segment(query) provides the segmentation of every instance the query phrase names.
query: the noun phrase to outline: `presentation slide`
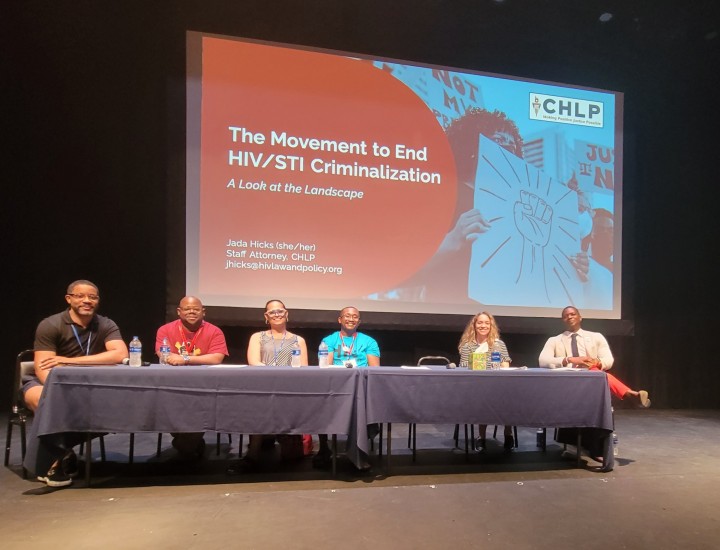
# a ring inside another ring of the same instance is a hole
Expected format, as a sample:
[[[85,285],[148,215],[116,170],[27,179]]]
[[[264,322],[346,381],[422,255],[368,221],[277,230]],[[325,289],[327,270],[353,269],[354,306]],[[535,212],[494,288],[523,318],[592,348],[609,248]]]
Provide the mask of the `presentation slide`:
[[[335,310],[351,303],[364,311],[422,313],[472,314],[484,308],[503,316],[557,317],[558,309],[570,304],[595,317],[619,320],[621,303],[622,93],[389,60],[188,32],[187,115],[186,290],[210,306],[262,307],[269,298],[282,298],[290,309]]]

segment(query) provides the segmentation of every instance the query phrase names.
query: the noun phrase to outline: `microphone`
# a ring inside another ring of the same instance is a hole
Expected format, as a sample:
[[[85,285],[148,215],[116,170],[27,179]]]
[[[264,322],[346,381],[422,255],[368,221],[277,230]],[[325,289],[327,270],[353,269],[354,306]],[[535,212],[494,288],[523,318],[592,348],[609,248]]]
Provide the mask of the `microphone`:
[[[129,365],[129,357],[125,357],[124,359],[123,357],[122,364],[125,365]]]
[[[444,356],[424,356],[419,359],[417,365],[432,365],[441,366],[445,365],[446,369],[456,369],[456,364],[449,361],[449,359]]]

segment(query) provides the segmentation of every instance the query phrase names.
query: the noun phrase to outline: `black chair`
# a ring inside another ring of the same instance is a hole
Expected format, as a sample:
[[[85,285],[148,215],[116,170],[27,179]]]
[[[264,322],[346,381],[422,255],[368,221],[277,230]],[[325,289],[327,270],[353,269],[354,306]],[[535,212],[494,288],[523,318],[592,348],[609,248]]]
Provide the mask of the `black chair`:
[[[446,356],[424,356],[419,359],[417,363],[418,366],[428,365],[445,366],[448,368],[454,368],[455,365]],[[413,462],[416,458],[416,424],[412,423],[409,424],[408,441],[408,448],[412,449]],[[458,446],[459,436],[459,424],[456,424],[453,438],[455,441],[455,445]],[[467,448],[467,443],[468,435],[467,431],[468,425],[465,425],[465,430],[466,446]],[[471,434],[471,441],[473,438]]]
[[[134,462],[134,455],[135,437],[135,433],[130,433],[129,446],[129,450],[128,463],[131,464]],[[161,452],[162,440],[162,433],[158,433],[156,456],[159,456]]]
[[[18,426],[20,430],[21,456],[24,463],[26,452],[26,428],[28,421],[34,414],[25,404],[22,392],[23,378],[24,375],[30,375],[34,373],[34,360],[33,362],[34,349],[22,350],[17,356],[15,366],[14,381],[12,387],[11,409],[8,420],[4,466],[8,468],[11,446],[13,426]],[[27,479],[27,469],[23,466],[22,470],[24,479]]]
[[[419,359],[417,363],[418,366],[429,365],[434,365],[447,366],[451,364],[451,362],[447,357],[441,356],[424,356]],[[407,447],[413,449],[413,460],[415,460],[416,450],[416,424],[412,423],[409,426]]]
[[[34,415],[33,411],[28,408],[24,400],[22,389],[24,377],[33,376],[35,371],[33,348],[20,351],[16,358],[14,380],[12,388],[11,407],[8,419],[4,464],[6,468],[9,464],[9,459],[11,448],[13,426],[18,426],[20,430],[21,459],[24,464],[27,448],[27,423]],[[101,461],[105,461],[105,452],[104,437],[100,436]],[[22,470],[23,478],[27,479],[27,471],[23,464]],[[83,455],[84,445],[80,444],[79,454]]]
[[[582,452],[584,451],[594,458],[603,456],[605,442],[605,438],[612,437],[613,453],[616,457],[618,453],[617,444],[617,434],[615,430],[614,411],[614,407],[611,406],[613,431],[609,435],[602,430],[595,428],[555,428],[553,439],[557,442],[563,444],[563,451],[568,452],[567,445],[573,445],[576,449],[576,459],[578,467],[582,464]],[[607,471],[603,467],[600,471]],[[544,439],[546,433],[544,428]],[[545,450],[544,444],[542,449]]]
[[[162,433],[158,433],[157,446],[155,455],[159,457],[162,451]],[[218,432],[216,435],[216,455],[219,456],[220,454],[221,442],[221,434]],[[132,463],[133,462],[134,434],[130,434],[130,455],[129,462]],[[240,450],[240,454],[242,454],[243,439],[243,435],[240,433],[239,446]],[[228,440],[228,444],[231,445],[232,443],[232,434],[227,434]]]

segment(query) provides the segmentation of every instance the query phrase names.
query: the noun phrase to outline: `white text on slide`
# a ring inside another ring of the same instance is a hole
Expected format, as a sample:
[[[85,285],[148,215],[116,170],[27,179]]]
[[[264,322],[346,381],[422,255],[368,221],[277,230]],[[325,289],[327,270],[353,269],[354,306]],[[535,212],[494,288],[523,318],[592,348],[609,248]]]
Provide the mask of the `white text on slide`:
[[[312,243],[277,241],[270,241],[257,239],[229,238],[225,244],[225,269],[284,271],[292,271],[306,273],[333,274],[342,275],[343,271],[342,266],[328,266],[317,263],[317,245]]]

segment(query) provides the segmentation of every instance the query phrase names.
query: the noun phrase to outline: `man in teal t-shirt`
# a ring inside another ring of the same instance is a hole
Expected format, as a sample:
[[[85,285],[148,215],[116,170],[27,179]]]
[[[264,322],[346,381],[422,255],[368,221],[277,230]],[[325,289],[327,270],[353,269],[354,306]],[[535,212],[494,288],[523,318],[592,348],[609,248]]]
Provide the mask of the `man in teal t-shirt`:
[[[354,307],[345,307],[340,312],[338,319],[340,330],[324,338],[323,341],[327,344],[329,352],[328,357],[328,364],[357,367],[380,366],[380,352],[379,347],[375,339],[357,330],[360,324],[360,311]]]
[[[340,312],[338,319],[340,330],[322,339],[328,347],[328,364],[343,366],[364,368],[369,367],[380,366],[380,354],[379,347],[375,339],[357,331],[360,321],[360,312],[356,307],[344,307]],[[317,453],[313,458],[313,466],[317,468],[328,468],[331,464],[331,451],[328,445],[328,434],[319,434],[319,448]]]

